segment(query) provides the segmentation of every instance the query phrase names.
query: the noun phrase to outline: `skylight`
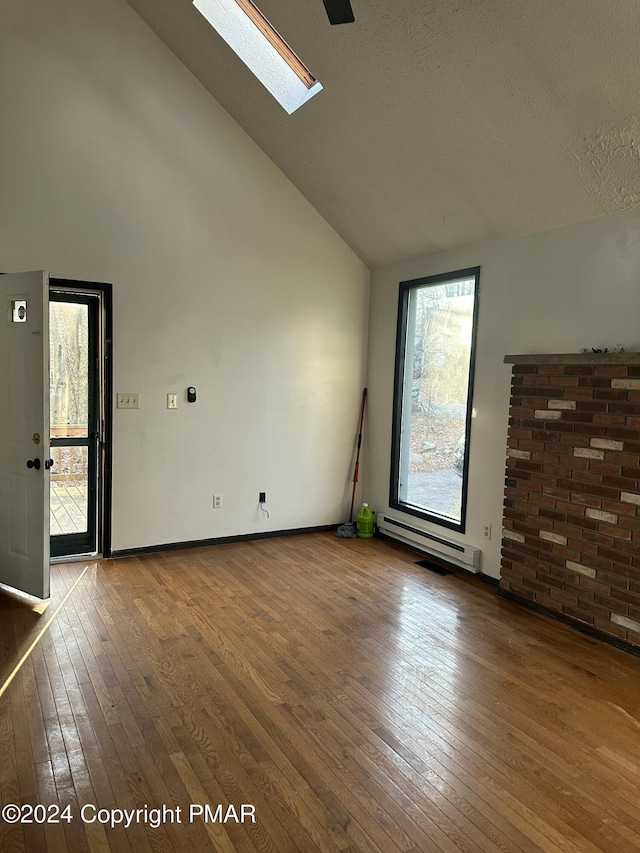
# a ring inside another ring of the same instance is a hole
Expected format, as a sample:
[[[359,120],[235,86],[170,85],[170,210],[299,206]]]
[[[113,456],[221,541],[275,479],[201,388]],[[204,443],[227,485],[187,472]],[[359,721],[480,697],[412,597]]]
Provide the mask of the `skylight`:
[[[193,0],[193,4],[289,114],[293,112],[322,89],[321,85],[257,8],[250,0]]]

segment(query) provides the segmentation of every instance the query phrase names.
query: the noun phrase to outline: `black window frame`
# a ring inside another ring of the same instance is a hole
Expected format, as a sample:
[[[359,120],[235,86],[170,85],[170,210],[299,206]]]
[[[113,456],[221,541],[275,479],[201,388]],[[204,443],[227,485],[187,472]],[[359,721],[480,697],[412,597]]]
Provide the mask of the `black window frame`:
[[[467,499],[468,493],[468,469],[470,453],[470,438],[473,407],[473,390],[474,386],[480,277],[480,266],[400,282],[396,340],[392,430],[391,465],[389,507],[449,529],[464,533],[466,529]],[[460,522],[409,503],[401,501],[399,496],[402,426],[409,298],[411,291],[423,287],[457,281],[464,278],[474,278],[474,301],[467,401],[467,409],[465,421],[465,451],[462,475],[462,488]]]
[[[112,490],[113,426],[113,287],[111,283],[86,281],[49,277],[49,300],[54,301],[66,301],[61,295],[66,294],[71,302],[81,302],[84,296],[99,297],[100,302],[98,326],[94,330],[95,349],[91,353],[90,358],[100,358],[102,375],[102,409],[97,414],[99,423],[99,475],[98,492],[96,496],[98,513],[93,532],[93,540],[97,549],[97,556],[105,559],[112,556]],[[57,560],[66,557],[73,559],[84,554],[82,538],[86,534],[62,534],[51,537],[51,556]],[[91,391],[93,397],[100,392],[94,385]],[[92,547],[90,557],[95,552]]]

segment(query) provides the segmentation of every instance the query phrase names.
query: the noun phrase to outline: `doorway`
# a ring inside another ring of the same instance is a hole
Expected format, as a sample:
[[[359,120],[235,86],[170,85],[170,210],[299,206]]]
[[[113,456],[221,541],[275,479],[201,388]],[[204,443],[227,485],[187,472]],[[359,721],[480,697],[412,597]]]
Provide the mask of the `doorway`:
[[[50,387],[50,531],[51,558],[64,558],[82,555],[110,556],[111,478],[111,285],[55,279],[51,278],[49,297]]]

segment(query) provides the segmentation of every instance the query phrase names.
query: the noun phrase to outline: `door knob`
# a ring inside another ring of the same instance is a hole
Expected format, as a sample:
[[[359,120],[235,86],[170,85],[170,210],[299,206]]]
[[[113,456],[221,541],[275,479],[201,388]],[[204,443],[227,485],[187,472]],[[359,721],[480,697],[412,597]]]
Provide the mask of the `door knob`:
[[[27,467],[30,469],[34,468],[37,470],[39,470],[41,466],[41,462],[40,462],[39,458],[35,458],[35,459],[27,461]]]
[[[55,464],[53,459],[49,459],[45,460],[45,469],[47,470],[49,469]]]

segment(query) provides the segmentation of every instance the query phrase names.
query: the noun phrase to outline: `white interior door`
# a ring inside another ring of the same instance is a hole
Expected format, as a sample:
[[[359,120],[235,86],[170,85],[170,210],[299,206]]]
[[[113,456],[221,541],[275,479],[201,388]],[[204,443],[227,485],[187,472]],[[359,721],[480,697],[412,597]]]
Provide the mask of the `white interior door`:
[[[2,308],[0,315],[0,583],[42,599],[49,598],[50,580],[49,543],[50,513],[49,370],[49,326],[48,273],[39,271],[0,276],[0,297]]]

